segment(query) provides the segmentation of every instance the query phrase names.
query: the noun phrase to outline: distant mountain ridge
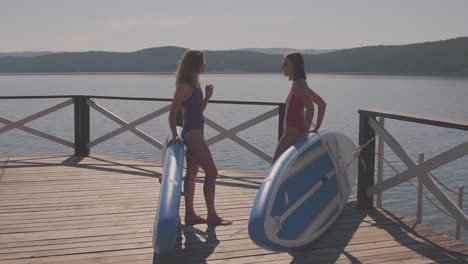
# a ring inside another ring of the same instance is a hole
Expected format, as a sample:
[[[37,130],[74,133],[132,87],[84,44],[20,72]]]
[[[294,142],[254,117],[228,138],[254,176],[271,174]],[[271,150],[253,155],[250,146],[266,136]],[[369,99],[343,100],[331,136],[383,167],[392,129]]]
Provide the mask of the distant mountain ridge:
[[[21,52],[0,52],[0,57],[32,57],[44,55],[59,53],[63,53],[64,52],[60,52],[42,51],[25,51]]]
[[[348,73],[371,74],[424,75],[468,76],[468,36],[453,39],[404,45],[380,46],[369,46],[318,54],[304,54],[306,71],[313,73]],[[135,72],[174,72],[177,66],[177,62],[186,49],[181,47],[167,46],[165,47],[150,48],[132,52],[109,52],[97,51],[57,53],[33,57],[0,57],[0,73],[72,73]],[[207,72],[226,72],[265,73],[280,72],[280,67],[283,55],[269,54],[243,50],[213,51],[206,51],[207,67]]]
[[[241,49],[235,49],[242,51],[249,51],[275,55],[283,55],[292,52],[298,51],[304,54],[320,54],[332,52],[339,49],[318,50],[320,49],[305,49],[283,48],[243,48]],[[60,53],[66,53],[64,52],[42,51],[33,52],[35,51],[24,51],[20,52],[0,52],[0,57],[32,57]]]
[[[303,54],[322,54],[336,51],[339,49],[329,49],[325,50],[315,49],[304,49],[284,48],[244,48],[238,50],[244,51],[248,51],[277,55],[284,55],[288,53],[297,51],[302,53]]]

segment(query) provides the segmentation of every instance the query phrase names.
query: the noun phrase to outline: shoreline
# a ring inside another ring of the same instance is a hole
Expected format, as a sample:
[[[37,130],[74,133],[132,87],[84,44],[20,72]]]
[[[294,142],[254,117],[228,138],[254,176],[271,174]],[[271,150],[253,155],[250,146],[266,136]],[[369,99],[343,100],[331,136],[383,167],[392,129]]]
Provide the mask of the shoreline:
[[[173,75],[175,72],[33,72],[29,73],[0,73],[0,76],[68,76],[77,76],[84,75],[82,76],[105,75]],[[371,76],[376,77],[380,76],[391,77],[433,77],[438,78],[440,77],[454,79],[468,79],[468,76],[462,75],[458,75],[416,74],[392,73],[384,73],[362,72],[307,72],[307,74],[314,75],[337,75],[360,76]],[[262,75],[281,74],[281,72],[252,72],[230,71],[210,71],[203,74],[226,75]]]

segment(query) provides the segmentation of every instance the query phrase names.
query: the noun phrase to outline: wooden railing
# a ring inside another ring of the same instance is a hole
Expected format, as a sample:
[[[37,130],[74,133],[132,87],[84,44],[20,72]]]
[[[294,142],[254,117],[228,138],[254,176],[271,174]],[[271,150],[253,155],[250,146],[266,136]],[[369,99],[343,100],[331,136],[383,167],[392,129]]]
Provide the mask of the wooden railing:
[[[431,171],[468,154],[468,141],[462,143],[427,160],[421,154],[418,160],[413,160],[407,153],[396,139],[385,129],[384,120],[389,119],[461,130],[468,131],[468,122],[433,118],[413,115],[372,110],[359,110],[360,119],[359,136],[359,145],[366,145],[361,151],[362,162],[359,163],[358,190],[358,205],[363,209],[368,209],[374,206],[373,197],[377,195],[377,206],[382,206],[382,192],[417,177],[418,179],[418,186],[417,221],[421,223],[422,211],[422,186],[426,187],[443,206],[456,220],[456,236],[460,239],[460,226],[468,231],[468,216],[464,211],[462,206],[463,194],[463,186],[458,187],[458,201],[454,202],[447,193],[443,191],[444,186],[435,178]],[[383,169],[384,157],[383,148],[385,142],[389,147],[408,168],[407,170],[384,180],[383,177]],[[375,157],[378,156],[377,169],[377,183],[374,182],[375,176]],[[375,143],[376,133],[378,136],[378,154],[375,150]]]
[[[67,99],[65,101],[55,105],[31,115],[27,117],[17,121],[13,121],[6,118],[0,116],[0,122],[6,125],[0,128],[0,134],[4,133],[12,129],[18,129],[23,131],[37,136],[59,144],[72,148],[76,146],[76,141],[74,143],[52,135],[42,131],[27,126],[26,124],[32,121],[45,116],[52,113],[71,105],[75,104],[75,111],[77,107],[77,100],[70,96],[14,96],[10,97],[0,97],[0,99],[61,99]]]
[[[0,128],[0,134],[13,129],[18,129],[34,135],[71,148],[74,148],[76,156],[84,157],[90,155],[90,149],[124,132],[129,131],[158,149],[162,149],[162,143],[148,134],[140,130],[139,126],[149,121],[170,111],[170,104],[172,100],[168,98],[148,98],[126,97],[94,96],[80,95],[73,95],[69,96],[6,96],[0,97],[0,100],[43,99],[67,99],[62,102],[17,121],[13,121],[0,116],[0,122],[6,125]],[[209,104],[219,104],[259,106],[273,106],[274,108],[261,114],[230,129],[225,128],[210,118],[205,117],[206,124],[216,130],[219,134],[207,140],[208,145],[214,144],[228,138],[235,142],[267,162],[272,162],[272,156],[267,154],[258,148],[244,140],[236,134],[266,120],[278,116],[278,140],[283,132],[283,123],[285,112],[285,103],[211,100]],[[66,107],[74,104],[74,143],[27,126],[27,123]],[[129,122],[111,112],[111,111],[96,103],[94,99],[120,100],[133,101],[146,101],[167,102],[167,105],[133,121]],[[93,109],[119,125],[120,127],[90,142],[90,135],[91,131],[90,122],[90,110]],[[178,122],[181,126],[181,117],[179,114]]]

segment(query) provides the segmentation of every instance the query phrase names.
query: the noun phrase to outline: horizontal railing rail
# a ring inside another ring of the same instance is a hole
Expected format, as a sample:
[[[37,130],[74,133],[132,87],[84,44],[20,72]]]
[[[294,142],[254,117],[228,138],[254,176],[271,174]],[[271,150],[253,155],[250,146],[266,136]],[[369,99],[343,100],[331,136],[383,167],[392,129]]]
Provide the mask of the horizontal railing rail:
[[[456,219],[456,236],[460,239],[460,226],[468,231],[468,217],[463,208],[463,186],[458,187],[458,192],[449,189],[450,192],[456,192],[459,201],[455,202],[444,190],[448,190],[431,172],[431,171],[468,154],[468,141],[459,144],[425,161],[422,153],[417,160],[412,159],[397,140],[385,128],[385,119],[397,120],[434,126],[468,131],[468,122],[449,119],[435,118],[408,114],[388,112],[375,110],[359,110],[360,120],[359,145],[368,145],[360,151],[363,162],[359,164],[358,189],[358,204],[361,208],[366,209],[373,207],[373,196],[377,195],[377,206],[382,207],[382,192],[389,189],[409,181],[414,178],[418,179],[417,191],[418,195],[417,210],[417,221],[421,224],[422,207],[423,185],[427,188],[449,213],[452,216]],[[407,167],[406,171],[400,172],[396,171],[396,175],[383,180],[384,152],[384,142]],[[375,174],[374,170],[375,156],[378,158],[377,165],[377,182],[374,183]],[[375,152],[375,139],[378,135],[378,153]]]
[[[49,95],[47,96],[0,96],[0,100],[43,99],[68,99],[68,100],[17,121],[9,120],[0,116],[0,122],[6,125],[0,128],[0,134],[13,129],[19,129],[29,133],[46,139],[75,149],[75,156],[89,156],[90,149],[124,132],[129,131],[158,149],[162,149],[163,145],[161,142],[141,130],[137,127],[170,111],[172,99],[166,98],[126,97],[104,96],[76,95]],[[206,124],[219,133],[219,134],[207,140],[209,146],[226,139],[230,139],[262,159],[268,162],[272,162],[272,157],[250,143],[239,137],[238,133],[271,118],[278,116],[278,140],[283,133],[283,121],[285,113],[285,104],[274,102],[240,101],[218,100],[210,100],[210,104],[240,105],[261,106],[273,106],[274,108],[236,126],[232,128],[227,129],[208,117],[205,117]],[[25,126],[26,123],[49,114],[66,107],[70,105],[74,105],[74,134],[75,142],[70,142],[41,131]],[[166,102],[170,104],[168,104],[133,121],[129,122],[115,114],[95,101],[96,99],[109,100],[143,101]],[[101,114],[119,125],[120,127],[102,136],[90,141],[90,113],[91,109]],[[179,125],[181,121],[179,118]]]
[[[0,100],[3,99],[51,99],[70,98],[83,97],[97,99],[121,100],[138,101],[153,101],[166,102],[170,102],[173,100],[170,98],[160,98],[138,97],[128,97],[106,96],[82,95],[47,95],[43,96],[0,96]],[[284,103],[276,102],[252,101],[215,100],[214,100],[210,100],[210,105],[211,103],[218,104],[227,104],[248,105],[271,106],[277,106],[284,105]]]

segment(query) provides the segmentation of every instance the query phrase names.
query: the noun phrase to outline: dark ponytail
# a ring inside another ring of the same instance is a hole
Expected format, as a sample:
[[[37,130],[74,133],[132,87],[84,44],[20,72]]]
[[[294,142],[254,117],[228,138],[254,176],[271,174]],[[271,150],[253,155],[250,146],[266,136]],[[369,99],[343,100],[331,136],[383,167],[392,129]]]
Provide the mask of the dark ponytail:
[[[294,70],[294,77],[293,79],[294,81],[298,79],[307,79],[305,72],[304,61],[303,56],[298,52],[293,52],[288,54],[284,57],[287,59],[293,64]]]

